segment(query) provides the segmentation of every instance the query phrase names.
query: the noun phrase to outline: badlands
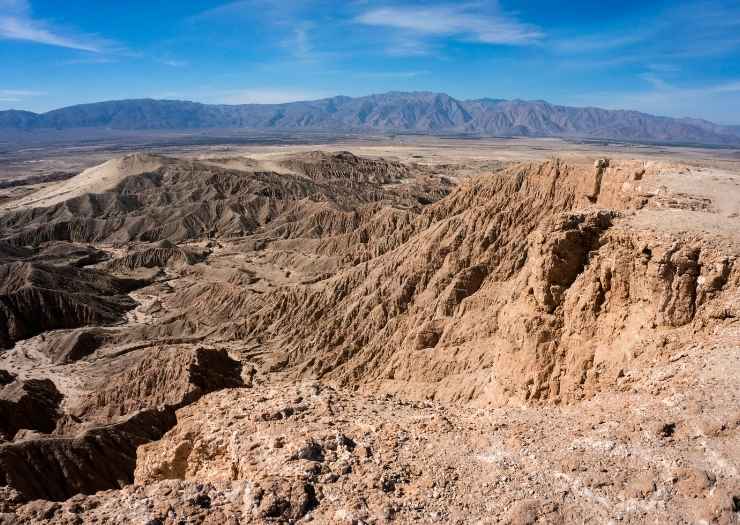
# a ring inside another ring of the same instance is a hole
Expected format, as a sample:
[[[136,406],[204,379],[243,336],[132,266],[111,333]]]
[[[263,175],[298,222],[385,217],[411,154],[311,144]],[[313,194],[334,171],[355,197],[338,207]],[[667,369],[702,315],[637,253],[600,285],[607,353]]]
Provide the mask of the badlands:
[[[454,140],[409,138],[392,142],[348,142],[301,146],[166,147],[123,153],[91,148],[47,157],[37,150],[5,158],[0,202],[0,523],[124,524],[257,523],[553,523],[739,523],[740,501],[740,156],[737,151],[566,143],[558,140]]]

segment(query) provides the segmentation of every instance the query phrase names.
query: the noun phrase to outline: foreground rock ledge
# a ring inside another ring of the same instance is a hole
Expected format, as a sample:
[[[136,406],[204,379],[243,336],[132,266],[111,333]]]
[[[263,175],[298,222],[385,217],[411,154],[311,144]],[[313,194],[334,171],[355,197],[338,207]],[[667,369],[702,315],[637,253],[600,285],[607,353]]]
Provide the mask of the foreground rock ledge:
[[[603,523],[615,518],[628,523],[734,523],[737,517],[740,411],[728,414],[727,405],[737,401],[729,387],[727,373],[737,373],[740,360],[738,338],[718,338],[654,367],[651,373],[635,377],[628,370],[622,393],[602,394],[572,407],[467,409],[430,402],[407,402],[393,396],[374,397],[336,390],[315,383],[219,391],[177,411],[177,423],[161,440],[138,447],[134,485],[90,496],[77,496],[63,503],[6,503],[6,522],[65,523],[107,522],[112,523],[251,523],[276,522],[361,523],[476,522],[487,523]]]

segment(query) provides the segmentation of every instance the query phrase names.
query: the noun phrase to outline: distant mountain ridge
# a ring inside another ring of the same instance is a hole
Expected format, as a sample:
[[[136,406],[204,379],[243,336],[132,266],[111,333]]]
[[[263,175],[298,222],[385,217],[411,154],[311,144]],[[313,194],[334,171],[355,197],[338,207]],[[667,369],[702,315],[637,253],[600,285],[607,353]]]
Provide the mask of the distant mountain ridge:
[[[0,129],[13,130],[101,128],[124,130],[226,129],[355,131],[404,132],[431,134],[472,134],[492,136],[552,137],[617,140],[621,141],[725,145],[740,145],[740,126],[723,126],[699,119],[661,117],[635,111],[553,105],[543,101],[504,100],[498,99],[457,100],[445,94],[426,92],[390,92],[362,97],[338,96],[321,100],[275,104],[214,105],[186,101],[143,99],[112,101],[70,106],[40,114],[16,110],[0,111]]]

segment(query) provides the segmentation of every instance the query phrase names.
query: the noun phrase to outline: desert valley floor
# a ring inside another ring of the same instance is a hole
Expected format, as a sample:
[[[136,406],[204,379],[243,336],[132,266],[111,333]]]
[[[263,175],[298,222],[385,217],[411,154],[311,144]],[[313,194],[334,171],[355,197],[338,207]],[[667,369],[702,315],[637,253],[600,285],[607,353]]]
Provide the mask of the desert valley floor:
[[[220,523],[737,523],[740,513],[740,157],[738,150],[567,143],[559,140],[466,140],[404,137],[301,145],[132,145],[124,152],[101,145],[15,148],[0,155],[0,523],[138,523],[143,524]]]

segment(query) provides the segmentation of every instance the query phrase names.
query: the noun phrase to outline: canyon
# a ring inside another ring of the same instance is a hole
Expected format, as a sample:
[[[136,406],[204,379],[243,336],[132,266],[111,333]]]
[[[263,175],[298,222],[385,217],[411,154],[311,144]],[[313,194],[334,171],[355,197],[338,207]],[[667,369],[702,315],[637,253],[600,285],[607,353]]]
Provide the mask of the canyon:
[[[118,155],[103,149],[33,160],[43,167],[31,173],[25,157],[9,163],[0,195],[0,523],[613,523],[737,523],[740,509],[740,162],[736,150],[578,145],[544,139],[529,142],[422,139],[394,142],[381,139],[330,144],[141,148]]]

